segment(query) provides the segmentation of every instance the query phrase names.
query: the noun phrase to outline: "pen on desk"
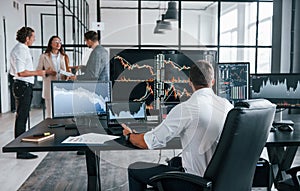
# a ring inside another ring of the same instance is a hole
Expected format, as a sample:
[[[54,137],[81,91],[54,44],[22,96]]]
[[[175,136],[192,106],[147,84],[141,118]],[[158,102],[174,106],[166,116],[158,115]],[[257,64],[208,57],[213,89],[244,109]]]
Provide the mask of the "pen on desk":
[[[35,137],[44,136],[48,136],[52,134],[50,132],[46,132],[44,133],[32,135]]]

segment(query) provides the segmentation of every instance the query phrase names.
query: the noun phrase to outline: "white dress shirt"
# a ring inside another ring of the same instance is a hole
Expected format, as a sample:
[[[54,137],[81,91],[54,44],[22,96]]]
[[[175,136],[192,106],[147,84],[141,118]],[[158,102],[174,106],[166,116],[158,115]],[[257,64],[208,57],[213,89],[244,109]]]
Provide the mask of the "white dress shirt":
[[[180,136],[182,147],[182,162],[186,172],[202,176],[214,152],[224,125],[227,114],[233,107],[227,100],[216,95],[211,88],[203,88],[194,92],[188,100],[174,107],[170,112],[165,120],[158,126],[144,135],[144,139],[149,149],[152,149],[165,147],[167,142],[176,136]]]
[[[33,65],[32,58],[29,48],[29,47],[22,43],[17,43],[13,49],[12,50],[10,56],[10,62],[11,66],[10,70],[10,74],[14,76],[14,79],[16,79],[34,84],[34,76],[26,77],[19,77],[17,73],[22,72],[26,70],[31,71],[35,70],[33,69]]]

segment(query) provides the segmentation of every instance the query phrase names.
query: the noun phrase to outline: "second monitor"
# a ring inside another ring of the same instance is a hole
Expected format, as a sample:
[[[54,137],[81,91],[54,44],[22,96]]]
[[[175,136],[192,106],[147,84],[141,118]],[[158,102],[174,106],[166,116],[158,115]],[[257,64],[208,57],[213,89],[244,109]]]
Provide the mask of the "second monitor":
[[[218,64],[217,93],[219,96],[227,99],[232,103],[233,103],[246,99],[248,99],[249,93],[249,62],[239,62],[235,63],[220,63]]]
[[[51,85],[51,89],[52,95],[51,94],[52,102],[52,118],[72,118],[77,116],[106,115],[106,102],[111,101],[111,82],[86,81],[78,81],[74,82],[66,81],[52,81]]]

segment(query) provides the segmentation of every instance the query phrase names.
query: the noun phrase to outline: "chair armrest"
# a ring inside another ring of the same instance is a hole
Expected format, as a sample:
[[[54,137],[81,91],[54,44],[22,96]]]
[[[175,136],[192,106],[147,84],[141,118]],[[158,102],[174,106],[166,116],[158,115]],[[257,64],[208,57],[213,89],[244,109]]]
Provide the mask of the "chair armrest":
[[[286,173],[291,175],[296,174],[299,170],[300,172],[300,166],[296,166],[298,167],[289,168],[291,169],[286,170]]]
[[[193,174],[182,172],[175,172],[171,171],[173,172],[168,172],[162,173],[151,178],[150,177],[150,182],[153,183],[162,182],[167,179],[169,180],[171,179],[175,181],[178,180],[189,182],[197,185],[205,190],[211,190],[212,184],[212,182],[211,181],[199,176]]]
[[[297,175],[297,172],[300,172],[300,166],[296,166],[298,167],[289,168],[291,169],[286,170],[286,173],[291,175],[292,177],[293,182],[295,187],[300,190],[300,181]]]

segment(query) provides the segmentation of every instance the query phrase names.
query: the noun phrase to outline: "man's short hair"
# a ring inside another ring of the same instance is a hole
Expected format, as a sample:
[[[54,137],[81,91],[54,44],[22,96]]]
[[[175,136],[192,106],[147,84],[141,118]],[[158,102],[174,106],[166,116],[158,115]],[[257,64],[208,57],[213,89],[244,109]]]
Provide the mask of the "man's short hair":
[[[201,60],[200,60],[191,67],[190,72],[190,80],[194,86],[195,88],[203,86],[206,87],[211,87],[212,85],[212,81],[214,78],[214,70],[212,66],[209,62]]]
[[[22,27],[22,28],[18,30],[16,36],[16,40],[22,43],[25,43],[26,41],[26,39],[27,37],[31,37],[33,32],[35,31],[32,28],[28,27]]]
[[[99,40],[98,37],[98,33],[94,31],[89,31],[85,33],[84,36],[85,40],[90,40],[94,42],[98,41]]]

